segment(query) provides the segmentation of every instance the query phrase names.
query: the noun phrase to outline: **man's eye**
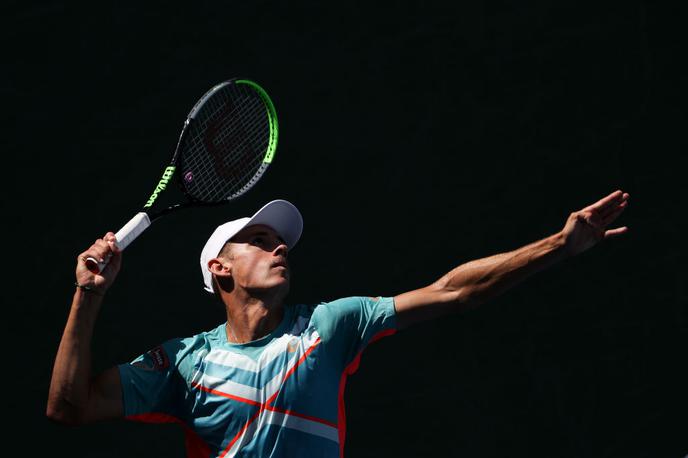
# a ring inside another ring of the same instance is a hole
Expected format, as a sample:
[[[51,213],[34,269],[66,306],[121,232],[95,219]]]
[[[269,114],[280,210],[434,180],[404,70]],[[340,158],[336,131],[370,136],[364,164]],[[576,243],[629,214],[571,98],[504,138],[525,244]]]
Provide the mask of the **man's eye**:
[[[252,243],[255,244],[259,245],[263,244],[263,238],[261,237],[255,237],[252,239]]]

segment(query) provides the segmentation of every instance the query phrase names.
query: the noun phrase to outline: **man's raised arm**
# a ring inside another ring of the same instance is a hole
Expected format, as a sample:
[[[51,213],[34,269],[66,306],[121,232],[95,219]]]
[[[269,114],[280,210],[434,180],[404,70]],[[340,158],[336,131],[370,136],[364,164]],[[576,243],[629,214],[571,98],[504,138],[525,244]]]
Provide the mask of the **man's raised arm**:
[[[107,233],[104,239],[97,240],[89,249],[78,256],[76,271],[76,287],[69,315],[57,353],[53,368],[46,409],[46,415],[56,421],[69,424],[82,424],[104,419],[123,417],[121,389],[117,367],[112,367],[94,378],[91,372],[91,343],[94,326],[105,292],[115,279],[120,268],[121,255],[114,242],[115,238],[113,233]],[[86,267],[86,258],[91,256],[97,259],[103,259],[113,254],[111,261],[102,274],[92,274]]]
[[[555,234],[512,251],[468,262],[457,267],[429,286],[395,296],[395,306],[397,314],[397,326],[401,329],[418,322],[475,307],[495,297],[521,282],[530,276],[568,257],[573,256],[586,250],[602,240],[625,233],[628,227],[606,229],[621,214],[628,204],[628,194],[618,190],[589,206],[570,214],[563,229]]]

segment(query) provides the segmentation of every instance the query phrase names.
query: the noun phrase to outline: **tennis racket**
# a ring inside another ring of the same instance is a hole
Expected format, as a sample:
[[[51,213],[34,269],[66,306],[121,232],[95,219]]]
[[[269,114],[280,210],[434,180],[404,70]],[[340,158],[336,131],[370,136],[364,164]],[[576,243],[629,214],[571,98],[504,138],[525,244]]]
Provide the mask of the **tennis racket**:
[[[158,183],[140,211],[115,234],[118,249],[123,250],[128,246],[157,219],[173,211],[194,206],[222,204],[237,198],[249,191],[260,179],[274,158],[278,137],[278,125],[276,111],[266,91],[252,80],[235,78],[217,84],[205,93],[192,108],[185,121],[174,152]],[[165,207],[158,199],[174,179],[181,189],[183,196],[178,202]],[[86,266],[91,272],[100,273],[107,265],[109,258],[101,262],[89,256],[86,261]]]

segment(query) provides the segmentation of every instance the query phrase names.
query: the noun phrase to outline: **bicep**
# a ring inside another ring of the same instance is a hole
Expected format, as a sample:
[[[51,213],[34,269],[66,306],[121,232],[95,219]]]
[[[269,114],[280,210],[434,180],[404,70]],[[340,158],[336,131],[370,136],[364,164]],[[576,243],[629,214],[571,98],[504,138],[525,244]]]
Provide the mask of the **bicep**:
[[[92,422],[111,419],[122,418],[124,414],[120,376],[119,371],[117,366],[113,366],[94,377],[91,383],[89,398],[84,420],[86,422]]]
[[[397,325],[398,329],[403,329],[413,324],[437,318],[456,310],[455,304],[460,301],[461,296],[464,292],[461,290],[452,290],[445,288],[438,282],[428,286],[401,294],[394,297]]]

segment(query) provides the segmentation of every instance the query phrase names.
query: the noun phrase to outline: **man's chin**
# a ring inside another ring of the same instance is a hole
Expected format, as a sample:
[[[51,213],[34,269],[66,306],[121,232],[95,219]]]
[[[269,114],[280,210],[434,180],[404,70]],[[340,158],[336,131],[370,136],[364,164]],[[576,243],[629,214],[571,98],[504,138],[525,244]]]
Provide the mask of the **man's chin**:
[[[262,290],[265,292],[269,292],[283,297],[289,292],[290,286],[290,279],[287,277],[279,277],[271,280]]]

